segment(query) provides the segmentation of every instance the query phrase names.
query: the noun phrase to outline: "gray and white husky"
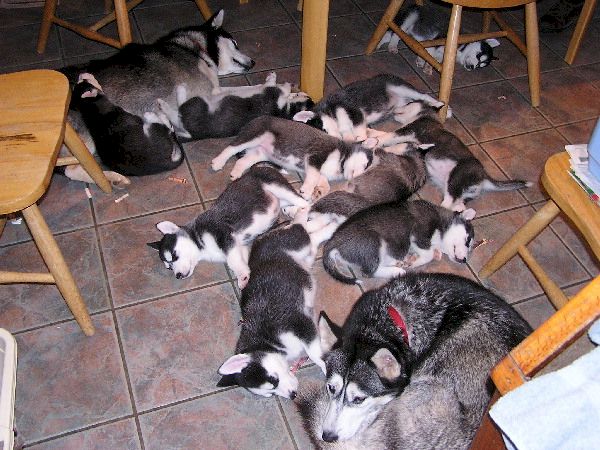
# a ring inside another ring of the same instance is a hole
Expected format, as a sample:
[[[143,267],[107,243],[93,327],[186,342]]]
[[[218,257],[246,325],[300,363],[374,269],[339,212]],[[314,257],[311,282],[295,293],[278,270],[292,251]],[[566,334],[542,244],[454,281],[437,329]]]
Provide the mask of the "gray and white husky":
[[[419,6],[414,5],[399,14],[395,21],[403,31],[418,41],[432,40],[444,37],[445,30],[441,28],[439,20],[432,15],[427,13],[427,9]],[[457,49],[456,62],[460,64],[468,71],[488,66],[492,61],[499,58],[494,56],[493,48],[499,46],[500,42],[495,39],[485,39],[485,40],[459,45]],[[388,31],[379,43],[378,48],[387,43],[390,53],[398,53],[398,46],[400,38],[392,31]],[[444,46],[427,47],[428,53],[441,64],[444,54]],[[417,63],[418,67],[429,67],[428,71],[432,70],[421,57],[417,57]]]
[[[389,74],[381,74],[371,78],[353,82],[328,95],[316,104],[312,111],[306,111],[296,114],[294,120],[302,121],[322,130],[333,136],[350,142],[367,140],[367,131],[368,125],[381,120],[392,118],[396,119],[405,106],[412,102],[420,100],[439,109],[445,104],[427,94],[421,93],[409,83],[397,76]]]
[[[370,130],[369,134],[378,139],[378,144],[385,148],[389,146],[397,146],[399,142],[410,142],[435,143],[422,151],[430,180],[443,191],[442,206],[455,211],[461,211],[465,209],[465,202],[476,198],[486,192],[506,191],[520,189],[531,186],[531,182],[520,180],[495,180],[488,174],[483,165],[471,152],[463,142],[440,123],[435,110],[422,102],[414,102],[406,108],[406,115],[417,119],[395,131],[386,133]]]
[[[147,244],[159,251],[159,255],[165,266],[173,272],[178,279],[190,277],[199,261],[226,262],[237,278],[238,285],[241,289],[246,285],[250,272],[248,265],[248,255],[250,246],[256,237],[265,232],[274,224],[279,215],[281,207],[290,204],[300,207],[308,207],[307,201],[300,197],[283,176],[275,168],[267,166],[255,166],[239,179],[229,185],[208,210],[202,213],[190,223],[181,227],[169,221],[160,222],[156,226],[164,235],[160,241]]]
[[[225,164],[232,156],[245,152],[245,155],[236,162],[230,174],[231,179],[237,179],[246,170],[254,164],[261,161],[269,161],[288,170],[303,172],[304,181],[300,189],[301,195],[307,199],[317,198],[327,194],[330,189],[329,180],[350,180],[361,174],[371,165],[373,157],[372,148],[377,144],[377,139],[369,139],[363,143],[348,143],[327,134],[322,131],[302,123],[270,116],[263,116],[255,119],[244,126],[236,138],[217,156],[212,161],[212,169],[216,171],[221,170]]]
[[[249,258],[250,278],[241,295],[241,331],[236,347],[236,354],[225,361],[217,371],[223,376],[217,386],[239,385],[258,395],[269,397],[273,394],[292,399],[297,395],[298,380],[289,365],[306,355],[325,372],[325,368],[313,310],[315,290],[315,281],[310,271],[315,258],[315,253],[307,233],[300,224],[291,224],[274,229],[254,242]]]
[[[298,112],[312,108],[314,104],[308,95],[302,92],[293,92],[291,83],[276,84],[276,73],[271,72],[263,85],[250,86],[243,96],[239,90],[233,95],[228,92],[203,96],[190,97],[184,84],[177,86],[176,94],[178,109],[174,110],[162,99],[158,100],[160,106],[171,122],[179,131],[182,136],[193,139],[228,137],[238,134],[242,127],[253,119],[262,115],[269,115],[291,119]]]
[[[362,449],[466,449],[480,423],[492,393],[489,373],[494,365],[531,332],[531,328],[515,310],[501,298],[472,281],[455,275],[436,273],[412,273],[393,280],[379,289],[367,292],[359,299],[342,327],[333,324],[323,312],[319,321],[319,329],[327,372],[326,388],[321,390],[300,391],[298,401],[307,428],[315,443],[325,449],[343,448]]]
[[[405,274],[408,269],[417,267],[428,263],[434,259],[440,259],[444,253],[453,261],[465,263],[474,243],[474,233],[471,221],[475,215],[475,211],[471,209],[456,213],[423,200],[416,200],[407,202],[391,203],[372,206],[353,215],[338,228],[323,248],[323,266],[330,275],[341,282],[352,284],[357,282],[356,278],[347,272],[347,266],[367,277],[390,278]]]
[[[244,73],[254,66],[254,61],[239,50],[237,42],[222,27],[224,11],[220,10],[202,25],[186,27],[174,31],[150,44],[129,44],[110,57],[74,66],[69,66],[62,69],[72,83],[76,83],[80,73],[90,73],[98,80],[108,100],[128,113],[143,117],[146,112],[159,113],[157,99],[161,98],[174,109],[178,107],[175,92],[178,85],[185,84],[190,97],[222,93],[226,91],[233,94],[237,91],[242,95],[250,95],[248,87],[234,88],[220,88],[218,76],[233,73]],[[79,133],[90,150],[95,151],[94,141],[76,111],[70,111],[69,119]],[[93,182],[81,168],[71,167],[64,173],[71,178]],[[113,181],[124,182],[122,178],[109,174]]]

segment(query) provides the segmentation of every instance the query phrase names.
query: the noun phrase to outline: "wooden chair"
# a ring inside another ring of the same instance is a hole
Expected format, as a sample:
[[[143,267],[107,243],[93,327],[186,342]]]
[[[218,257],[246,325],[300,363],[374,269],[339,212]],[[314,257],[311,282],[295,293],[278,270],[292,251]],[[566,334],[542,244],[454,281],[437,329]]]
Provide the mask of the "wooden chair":
[[[49,70],[33,70],[0,75],[0,172],[2,179],[0,193],[0,235],[3,230],[6,220],[6,214],[21,212],[50,273],[0,272],[0,283],[55,283],[85,335],[91,335],[95,332],[87,309],[70,271],[36,203],[48,188],[55,165],[80,164],[104,192],[111,193],[111,186],[91,154],[72,127],[65,121],[70,97],[69,83],[65,76],[58,72]],[[57,158],[63,142],[75,157]]]
[[[452,5],[452,10],[446,38],[419,42],[401,30],[393,21],[405,0],[391,0],[391,1],[369,42],[366,51],[367,55],[371,54],[375,49],[387,30],[391,29],[414,52],[439,72],[441,77],[439,97],[446,105],[440,112],[440,119],[445,122],[452,83],[456,58],[456,52],[458,44],[468,43],[484,39],[504,37],[508,38],[527,57],[531,102],[534,107],[540,106],[540,70],[538,25],[537,21],[536,0],[441,0]],[[526,27],[526,45],[495,9],[514,7],[522,5],[525,7]],[[463,7],[483,9],[483,27],[481,33],[460,35],[461,17]],[[428,53],[426,47],[445,45],[443,60],[441,64]],[[490,32],[492,18],[499,27],[501,31]]]
[[[593,15],[597,0],[586,0],[584,4],[569,44],[567,52],[564,61],[571,65],[574,61],[576,57],[584,35],[591,20]]]
[[[86,27],[60,18],[56,16],[56,9],[58,0],[45,0],[42,22],[38,38],[37,53],[44,53],[50,30],[53,23],[75,32],[89,39],[96,41],[118,48],[132,42],[131,29],[128,15],[128,11],[140,4],[144,0],[114,0],[114,11],[109,13],[103,18],[91,26]],[[118,40],[99,33],[99,30],[115,20],[117,21],[118,35]],[[212,14],[205,0],[194,0],[204,18],[208,19]],[[113,0],[105,0],[105,9],[108,11],[112,5]]]
[[[479,273],[479,278],[487,278],[518,253],[529,267],[539,282],[552,303],[558,309],[567,303],[568,299],[559,287],[546,273],[526,247],[545,227],[549,225],[560,212],[564,213],[580,231],[596,257],[600,260],[600,207],[591,202],[584,190],[571,178],[568,172],[570,166],[568,152],[561,152],[550,157],[546,162],[541,178],[542,184],[550,198],[543,207],[504,244],[488,261]]]
[[[496,392],[490,404],[494,403],[498,398],[525,383],[558,355],[563,350],[580,336],[596,319],[600,318],[600,277],[596,277],[561,309],[556,312],[545,322],[495,366],[491,373],[491,377],[496,387]],[[488,450],[505,448],[502,436],[488,414],[486,414],[470,448],[474,450]]]

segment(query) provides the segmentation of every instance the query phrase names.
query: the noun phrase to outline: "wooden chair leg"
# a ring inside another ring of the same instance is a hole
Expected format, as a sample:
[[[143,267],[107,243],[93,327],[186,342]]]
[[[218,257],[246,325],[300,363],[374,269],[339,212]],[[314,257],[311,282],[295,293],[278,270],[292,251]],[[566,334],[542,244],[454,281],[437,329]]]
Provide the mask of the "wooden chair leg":
[[[492,16],[491,11],[487,10],[484,10],[482,16],[482,32],[485,33],[489,32],[491,27]]]
[[[132,42],[131,28],[128,13],[127,5],[125,0],[114,0],[115,13],[118,31],[119,39],[121,46],[125,46],[127,44]]]
[[[505,449],[504,441],[501,433],[490,417],[488,411],[500,397],[499,391],[495,390],[487,408],[481,424],[468,450],[484,450]]]
[[[564,60],[570,65],[573,63],[578,51],[584,35],[591,20],[593,15],[597,0],[586,0],[584,4],[576,25],[575,29],[571,38],[567,52]]]
[[[388,29],[389,28],[388,24],[393,21],[401,7],[404,1],[405,0],[392,0],[390,2],[368,44],[365,52],[367,55],[372,54]]]
[[[557,205],[550,199],[542,208],[535,213],[533,217],[514,234],[490,259],[479,272],[479,277],[483,279],[491,275],[518,253],[520,247],[527,245],[533,239],[546,227],[553,221],[560,211]]]
[[[538,107],[540,104],[540,67],[539,44],[539,37],[537,15],[536,2],[535,1],[525,5],[526,27],[526,41],[527,53],[528,75],[532,107]]]
[[[440,122],[445,122],[447,114],[453,78],[454,69],[456,60],[456,55],[461,22],[462,6],[458,5],[453,5],[450,19],[444,52],[441,74],[439,98],[445,105],[439,112]]]
[[[66,124],[64,142],[71,152],[90,176],[105,193],[112,193],[112,188],[110,183],[105,176],[102,170],[94,158],[77,133],[68,122]]]
[[[5,216],[0,216],[0,237],[1,237],[4,230],[7,219],[7,217]]]
[[[328,23],[329,0],[305,0],[303,7],[302,42],[301,68],[300,81],[300,89],[311,97],[316,102],[322,98],[324,93],[324,80],[326,60],[327,35]]]
[[[195,2],[205,20],[208,20],[212,15],[212,13],[209,7],[206,2],[206,0],[195,0]]]
[[[58,0],[46,0],[44,5],[42,21],[40,28],[38,39],[37,48],[37,52],[40,54],[44,53],[46,47],[49,34],[55,15],[56,8]]]
[[[93,335],[95,330],[83,299],[77,286],[58,246],[43,217],[35,203],[22,211],[24,218],[38,248],[44,260],[55,280],[58,288],[79,325],[84,333],[89,336]]]

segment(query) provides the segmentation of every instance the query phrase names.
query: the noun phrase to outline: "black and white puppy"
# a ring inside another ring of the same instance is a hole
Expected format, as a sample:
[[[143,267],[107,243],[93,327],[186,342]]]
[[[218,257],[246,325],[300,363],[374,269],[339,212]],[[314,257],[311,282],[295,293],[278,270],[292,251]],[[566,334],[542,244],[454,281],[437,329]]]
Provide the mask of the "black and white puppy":
[[[354,82],[328,95],[318,102],[312,111],[308,111],[297,113],[293,120],[305,122],[317,128],[322,129],[332,136],[351,142],[367,140],[367,126],[375,122],[391,118],[396,119],[396,115],[409,103],[419,100],[440,109],[445,104],[427,94],[421,93],[409,83],[397,76],[389,74],[381,74],[371,78]]]
[[[230,157],[245,152],[244,156],[237,161],[229,175],[235,180],[249,167],[260,161],[269,161],[286,169],[304,173],[304,182],[299,191],[304,198],[309,199],[327,194],[330,189],[329,180],[350,180],[361,174],[371,165],[373,158],[373,147],[377,144],[377,139],[370,139],[362,143],[347,143],[303,123],[270,116],[262,116],[253,120],[243,127],[238,136],[216,157],[212,160],[212,169],[216,171],[221,170]]]
[[[258,395],[269,397],[273,394],[292,399],[296,396],[298,381],[290,367],[292,362],[306,355],[325,372],[325,366],[321,356],[321,348],[313,311],[315,281],[310,271],[315,258],[315,253],[307,233],[301,225],[293,224],[274,229],[254,242],[250,253],[249,264],[251,275],[247,285],[241,292],[241,306],[242,318],[240,335],[236,347],[236,354],[223,363],[218,372],[223,376],[217,386],[239,385]]]
[[[470,208],[460,213],[455,213],[422,200],[378,205],[363,210],[352,216],[337,229],[329,241],[325,244],[323,252],[323,264],[327,272],[336,279],[345,283],[352,284],[357,282],[356,278],[347,272],[346,265],[368,277],[389,278],[405,274],[407,269],[417,267],[436,259],[440,259],[444,253],[453,261],[465,263],[474,242],[474,231],[471,222],[476,212]]]
[[[406,115],[416,120],[393,132],[386,133],[370,130],[370,135],[375,136],[382,147],[397,146],[399,142],[415,141],[435,144],[422,151],[430,180],[442,190],[444,196],[441,205],[446,208],[456,211],[464,210],[466,201],[474,199],[487,192],[516,190],[531,186],[531,182],[520,180],[495,180],[486,171],[482,164],[471,152],[463,142],[440,123],[435,109],[430,107],[422,102],[415,102],[406,108]]]
[[[142,118],[128,112],[112,103],[105,94],[95,78],[90,73],[82,73],[79,77],[79,81],[74,87],[71,106],[78,110],[95,143],[96,152],[103,164],[109,168],[124,175],[149,175],[174,169],[182,163],[184,156],[183,150],[167,118],[160,113],[146,112]]]
[[[428,13],[426,8],[414,5],[399,14],[395,21],[400,28],[406,33],[418,41],[432,40],[444,37],[445,30],[441,29],[439,19]],[[492,61],[498,59],[494,54],[493,48],[499,46],[500,42],[495,39],[487,39],[459,45],[457,49],[456,62],[460,64],[468,71],[488,66]],[[379,43],[378,48],[387,43],[389,52],[398,53],[399,36],[389,30]],[[427,48],[428,53],[439,62],[443,61],[444,45]],[[420,67],[428,67],[427,71],[431,72],[431,67],[427,65],[423,59],[418,56],[416,64]]]
[[[246,93],[240,88],[234,95],[228,92],[201,97],[202,96],[189,97],[185,83],[176,87],[176,96],[179,107],[177,111],[173,110],[168,103],[159,98],[158,102],[160,107],[182,135],[195,140],[199,139],[227,137],[237,135],[242,127],[254,118],[264,115],[269,115],[291,119],[298,112],[312,108],[314,104],[308,95],[302,92],[292,92],[292,87],[290,83],[276,84],[276,75],[273,71],[267,77],[266,81],[263,85],[249,86]]]
[[[160,241],[147,244],[159,251],[159,256],[167,268],[173,271],[177,279],[190,277],[199,261],[226,262],[237,278],[238,285],[241,289],[246,285],[250,272],[248,265],[249,247],[256,237],[265,232],[274,224],[279,215],[281,206],[292,204],[299,207],[307,207],[308,203],[296,193],[283,176],[275,168],[268,166],[255,166],[239,179],[229,185],[217,199],[210,209],[200,214],[193,222],[181,227],[169,221],[160,222],[156,226],[164,235]]]

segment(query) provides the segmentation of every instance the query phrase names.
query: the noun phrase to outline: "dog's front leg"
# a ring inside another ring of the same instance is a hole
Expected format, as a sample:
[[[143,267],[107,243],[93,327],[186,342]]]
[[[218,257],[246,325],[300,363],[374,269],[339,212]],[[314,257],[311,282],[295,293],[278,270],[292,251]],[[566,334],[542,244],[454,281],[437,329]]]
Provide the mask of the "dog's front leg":
[[[250,274],[250,270],[248,266],[247,261],[244,256],[248,251],[247,247],[236,243],[229,251],[226,256],[226,263],[236,276],[239,289],[243,289],[247,285]]]
[[[300,189],[300,193],[303,198],[310,201],[312,199],[315,188],[318,184],[321,176],[320,171],[315,167],[307,163],[305,164],[305,168],[306,166],[304,181]]]

